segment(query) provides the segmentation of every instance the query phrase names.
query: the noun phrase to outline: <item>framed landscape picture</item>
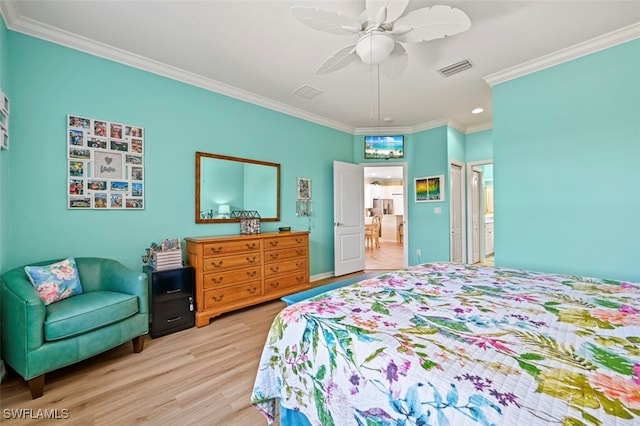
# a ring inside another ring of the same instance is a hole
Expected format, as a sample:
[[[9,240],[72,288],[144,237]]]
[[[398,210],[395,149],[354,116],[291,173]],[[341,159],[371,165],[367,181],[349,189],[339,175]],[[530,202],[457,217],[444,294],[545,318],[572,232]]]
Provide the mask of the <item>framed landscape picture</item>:
[[[435,176],[431,176],[418,178],[415,179],[415,202],[440,202],[445,200],[445,184],[444,175],[439,175]]]

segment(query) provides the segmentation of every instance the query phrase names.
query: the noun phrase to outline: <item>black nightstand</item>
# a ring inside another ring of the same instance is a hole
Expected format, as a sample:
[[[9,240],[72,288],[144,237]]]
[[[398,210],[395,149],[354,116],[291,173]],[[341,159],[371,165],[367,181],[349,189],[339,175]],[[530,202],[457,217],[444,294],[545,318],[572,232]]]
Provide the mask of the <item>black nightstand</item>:
[[[163,336],[178,331],[193,327],[195,323],[194,288],[194,272],[192,267],[188,266],[175,269],[163,270],[154,270],[148,266],[144,266],[143,270],[147,275],[150,286],[149,291],[149,302],[150,316],[149,333],[152,338]]]

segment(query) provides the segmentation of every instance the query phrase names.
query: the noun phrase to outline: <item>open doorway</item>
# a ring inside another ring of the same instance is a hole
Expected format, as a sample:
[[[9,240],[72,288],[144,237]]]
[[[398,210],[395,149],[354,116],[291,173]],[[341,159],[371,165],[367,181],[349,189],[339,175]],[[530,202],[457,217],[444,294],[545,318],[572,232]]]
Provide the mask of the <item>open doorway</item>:
[[[491,160],[467,163],[468,191],[467,197],[470,201],[468,207],[468,255],[469,263],[487,264],[491,266],[495,265],[494,234],[493,179],[493,164]]]
[[[406,248],[407,244],[405,232],[407,220],[406,215],[406,176],[404,163],[396,163],[392,166],[385,164],[374,164],[368,163],[364,168],[364,206],[365,226],[367,227],[380,220],[378,234],[365,240],[365,270],[395,270],[404,268],[407,264]]]

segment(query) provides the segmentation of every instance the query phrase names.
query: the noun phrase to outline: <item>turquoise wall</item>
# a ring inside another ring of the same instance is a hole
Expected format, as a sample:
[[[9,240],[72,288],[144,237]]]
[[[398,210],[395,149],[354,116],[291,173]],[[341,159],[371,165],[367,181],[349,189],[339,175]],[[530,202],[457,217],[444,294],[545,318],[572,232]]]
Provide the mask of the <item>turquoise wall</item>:
[[[453,160],[461,162],[465,162],[465,134],[456,129],[452,127],[447,127],[447,139],[448,153],[449,163]],[[447,183],[447,187],[449,188],[449,183]]]
[[[493,130],[486,130],[477,132],[471,133],[465,135],[465,162],[471,162],[489,160],[493,158]]]
[[[496,222],[495,227],[496,264],[506,266],[628,280],[640,281],[640,41],[639,39],[498,85],[493,92],[494,129],[495,199]]]
[[[410,176],[408,201],[409,207],[409,265],[425,262],[449,260],[450,254],[449,220],[450,216],[449,197],[448,190],[445,195],[445,201],[439,202],[415,202],[415,178],[437,175],[445,175],[445,181],[448,186],[448,127],[444,126],[416,133],[412,137],[411,151]],[[441,210],[441,214],[437,214],[433,211],[438,206]],[[417,250],[421,250],[421,258],[417,258]]]
[[[7,184],[8,178],[7,156],[8,157],[7,151],[0,150],[0,229],[3,232],[0,232],[0,271],[2,271],[4,263],[6,263],[5,240],[2,236],[7,227],[7,223],[5,211],[6,206],[5,195],[9,189]],[[0,15],[0,88],[11,98],[11,91],[7,83],[7,68],[8,58],[7,35],[7,29],[4,21],[4,17]],[[11,136],[10,141],[11,144]]]
[[[102,256],[114,258],[137,270],[142,266],[140,257],[150,242],[173,237],[238,234],[239,224],[194,224],[195,152],[200,151],[281,163],[281,222],[262,223],[263,232],[276,230],[280,226],[290,226],[295,230],[310,230],[311,275],[333,271],[333,207],[332,160],[353,161],[353,136],[348,134],[192,86],[11,31],[1,31],[1,37],[8,42],[8,67],[3,63],[11,90],[11,150],[2,153],[2,177],[11,176],[8,183],[3,178],[1,246],[11,248],[3,253],[2,271],[37,260],[72,256]],[[128,123],[145,128],[145,209],[140,211],[67,210],[66,119],[68,114]],[[312,179],[315,216],[310,220],[295,216],[296,179],[299,175]]]

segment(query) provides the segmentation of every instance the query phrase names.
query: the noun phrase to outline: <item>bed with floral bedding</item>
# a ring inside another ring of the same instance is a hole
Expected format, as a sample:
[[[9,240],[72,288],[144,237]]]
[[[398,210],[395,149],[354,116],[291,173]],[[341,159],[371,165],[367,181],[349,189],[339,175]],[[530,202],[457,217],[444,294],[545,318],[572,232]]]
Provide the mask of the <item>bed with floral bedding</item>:
[[[281,413],[295,414],[293,424],[330,425],[567,425],[640,425],[640,284],[481,266],[432,263],[389,273],[325,293],[284,308],[273,321],[258,369],[251,402],[273,423],[278,401]],[[283,425],[290,415],[281,415]]]

